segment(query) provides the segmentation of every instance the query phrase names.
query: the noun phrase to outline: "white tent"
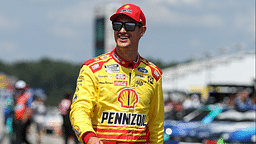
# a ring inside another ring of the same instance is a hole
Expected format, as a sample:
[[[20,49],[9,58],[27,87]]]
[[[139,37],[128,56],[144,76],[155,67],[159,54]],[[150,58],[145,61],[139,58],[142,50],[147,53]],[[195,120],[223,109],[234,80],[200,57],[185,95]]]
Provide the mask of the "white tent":
[[[192,92],[194,88],[203,89],[209,84],[222,84],[245,85],[253,85],[255,78],[255,52],[241,52],[236,54],[235,54],[202,61],[195,61],[187,64],[179,65],[174,67],[163,69],[163,89],[164,93],[168,91],[177,90],[188,92]]]

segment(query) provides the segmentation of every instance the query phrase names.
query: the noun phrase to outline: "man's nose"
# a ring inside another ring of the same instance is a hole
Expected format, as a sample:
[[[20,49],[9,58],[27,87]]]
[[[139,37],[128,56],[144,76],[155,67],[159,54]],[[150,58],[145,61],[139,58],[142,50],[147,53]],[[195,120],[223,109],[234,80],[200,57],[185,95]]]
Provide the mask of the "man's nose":
[[[120,32],[127,32],[123,24],[120,30]]]

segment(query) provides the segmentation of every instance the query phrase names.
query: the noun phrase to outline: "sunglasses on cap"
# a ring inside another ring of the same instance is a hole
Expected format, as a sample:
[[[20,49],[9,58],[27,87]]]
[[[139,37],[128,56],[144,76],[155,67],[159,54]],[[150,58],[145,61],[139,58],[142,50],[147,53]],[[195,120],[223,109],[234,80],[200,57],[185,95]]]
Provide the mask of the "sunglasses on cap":
[[[134,31],[136,27],[137,24],[139,27],[142,27],[142,23],[134,22],[121,22],[116,21],[112,22],[112,24],[113,30],[118,31],[120,31],[123,25],[124,25],[124,26],[127,32],[128,31]]]

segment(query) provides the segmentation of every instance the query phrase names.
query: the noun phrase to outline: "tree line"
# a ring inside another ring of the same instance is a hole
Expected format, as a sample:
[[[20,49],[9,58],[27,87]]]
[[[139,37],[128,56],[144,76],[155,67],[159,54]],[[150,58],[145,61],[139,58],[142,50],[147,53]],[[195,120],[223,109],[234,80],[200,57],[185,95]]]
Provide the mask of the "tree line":
[[[75,91],[76,83],[77,78],[82,64],[75,64],[69,63],[62,61],[57,61],[47,58],[43,58],[38,61],[26,61],[16,62],[11,64],[7,64],[0,60],[0,71],[10,76],[16,76],[19,80],[23,80],[32,88],[41,88],[46,92],[47,98],[46,105],[53,106],[57,106],[61,99],[63,99],[66,90],[70,90],[73,92]],[[178,64],[178,62],[165,63],[160,60],[153,59],[149,58],[148,60],[152,62],[156,65],[161,69],[174,66]]]

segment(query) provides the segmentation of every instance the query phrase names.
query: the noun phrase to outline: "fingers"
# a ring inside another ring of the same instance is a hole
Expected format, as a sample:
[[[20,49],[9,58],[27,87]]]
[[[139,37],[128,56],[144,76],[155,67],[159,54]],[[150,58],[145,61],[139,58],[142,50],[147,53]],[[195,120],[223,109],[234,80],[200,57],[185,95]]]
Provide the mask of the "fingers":
[[[87,144],[103,144],[102,140],[101,142],[97,137],[91,137],[88,142]]]

